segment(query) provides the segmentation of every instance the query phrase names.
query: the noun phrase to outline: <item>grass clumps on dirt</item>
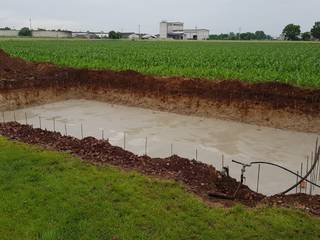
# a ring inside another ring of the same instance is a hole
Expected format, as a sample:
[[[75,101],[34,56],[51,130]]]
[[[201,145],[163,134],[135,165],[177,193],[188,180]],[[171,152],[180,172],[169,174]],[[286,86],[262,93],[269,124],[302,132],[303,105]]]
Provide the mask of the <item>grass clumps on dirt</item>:
[[[151,239],[316,239],[320,238],[320,220],[295,210],[270,208],[248,209],[241,206],[237,206],[229,209],[208,207],[194,196],[184,191],[179,184],[168,181],[162,181],[143,176],[132,172],[124,172],[112,167],[101,167],[91,165],[73,157],[68,154],[49,151],[0,138],[0,233],[1,239]]]

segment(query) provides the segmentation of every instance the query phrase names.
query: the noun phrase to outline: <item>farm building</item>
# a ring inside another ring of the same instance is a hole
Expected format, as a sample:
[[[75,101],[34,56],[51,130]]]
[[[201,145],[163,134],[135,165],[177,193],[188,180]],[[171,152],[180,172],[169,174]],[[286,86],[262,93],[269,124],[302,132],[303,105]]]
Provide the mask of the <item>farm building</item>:
[[[0,37],[18,37],[18,35],[19,31],[17,30],[7,30],[4,29],[0,30]]]
[[[134,37],[134,35],[138,35],[136,33],[132,32],[121,32],[120,35],[121,33],[121,38],[126,39],[131,38],[129,37]]]
[[[32,37],[39,38],[68,38],[72,37],[72,36],[71,32],[67,31],[58,31],[40,30],[32,30]],[[19,30],[0,30],[0,37],[18,37],[19,35]]]
[[[32,33],[32,37],[39,38],[70,38],[72,37],[72,33],[69,31],[58,31],[40,30],[33,30]]]
[[[209,30],[205,29],[185,29],[184,32],[184,39],[187,40],[208,40],[209,38]]]
[[[132,40],[139,39],[140,38],[139,34],[132,33],[132,34],[127,37]]]
[[[106,33],[102,31],[101,32],[97,32],[96,35],[100,38],[108,38],[109,37],[109,33]]]
[[[180,22],[172,22],[162,21],[160,24],[160,38],[163,39],[172,39],[183,40],[181,39],[190,40],[205,40],[209,39],[209,30],[205,29],[184,29],[184,23]]]
[[[163,39],[183,39],[183,35],[184,23],[180,22],[172,22],[162,21],[160,24],[160,38]]]
[[[85,39],[97,39],[100,37],[96,34],[98,33],[90,32],[72,32],[72,37],[76,38]]]

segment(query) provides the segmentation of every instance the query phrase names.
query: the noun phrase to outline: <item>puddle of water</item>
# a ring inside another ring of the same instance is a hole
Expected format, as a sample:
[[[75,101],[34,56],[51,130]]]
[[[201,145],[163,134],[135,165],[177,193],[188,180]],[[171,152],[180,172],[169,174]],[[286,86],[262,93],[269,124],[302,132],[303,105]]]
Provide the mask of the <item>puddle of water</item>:
[[[230,161],[234,159],[247,163],[254,161],[265,161],[279,164],[295,171],[300,170],[301,161],[306,167],[306,156],[313,151],[317,135],[305,133],[281,130],[228,121],[181,115],[138,108],[115,105],[100,102],[84,100],[70,100],[23,109],[12,112],[6,112],[5,117],[7,121],[15,119],[21,123],[26,123],[25,113],[27,113],[27,122],[39,128],[40,122],[39,116],[41,116],[41,127],[50,130],[54,128],[64,134],[67,129],[67,134],[80,138],[82,134],[86,136],[92,136],[98,138],[109,138],[111,144],[124,147],[124,134],[126,149],[140,155],[144,154],[146,150],[148,155],[155,157],[165,157],[170,156],[171,152],[180,156],[192,159],[197,157],[198,160],[213,165],[221,171],[223,153],[224,157],[224,162],[230,169],[231,176],[240,179],[240,167]],[[269,195],[281,192],[296,182],[296,177],[288,174],[279,169],[270,166],[262,165],[259,191]],[[246,176],[246,183],[251,189],[256,190],[257,180],[257,165],[247,169]],[[83,130],[81,134],[81,124]]]

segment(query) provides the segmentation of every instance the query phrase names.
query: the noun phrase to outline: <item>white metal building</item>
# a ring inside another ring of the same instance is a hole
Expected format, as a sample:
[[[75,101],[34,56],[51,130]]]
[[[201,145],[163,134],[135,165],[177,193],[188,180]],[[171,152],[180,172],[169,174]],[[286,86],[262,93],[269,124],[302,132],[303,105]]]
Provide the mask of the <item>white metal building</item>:
[[[18,37],[19,30],[0,30],[0,37]]]
[[[176,39],[183,40],[181,39],[190,40],[205,40],[209,39],[209,30],[207,29],[184,29],[184,23],[180,22],[172,22],[162,21],[160,24],[160,39]]]
[[[70,38],[72,37],[72,33],[69,31],[59,31],[41,30],[33,30],[32,33],[32,37],[39,38]]]
[[[207,29],[185,29],[184,32],[184,39],[187,40],[208,40],[209,38],[209,30]]]
[[[184,23],[180,22],[172,22],[162,21],[160,24],[160,38],[162,39],[166,39],[170,38],[175,39],[183,39],[183,35]]]

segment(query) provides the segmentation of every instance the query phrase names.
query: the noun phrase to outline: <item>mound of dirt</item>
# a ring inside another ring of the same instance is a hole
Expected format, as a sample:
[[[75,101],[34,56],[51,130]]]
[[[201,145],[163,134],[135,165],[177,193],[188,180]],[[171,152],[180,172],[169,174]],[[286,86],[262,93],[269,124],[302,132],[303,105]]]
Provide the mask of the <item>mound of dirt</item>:
[[[319,195],[315,196],[311,196],[306,194],[295,194],[293,195],[276,195],[269,198],[267,198],[262,202],[264,202],[269,205],[275,206],[290,207],[295,207],[295,208],[310,212],[311,213],[320,216],[320,197]]]
[[[113,146],[107,141],[97,139],[90,137],[81,140],[68,136],[63,136],[59,133],[38,129],[33,129],[32,126],[12,122],[10,123],[0,123],[0,135],[29,144],[36,144],[50,149],[67,152],[79,157],[94,164],[102,165],[107,164],[119,167],[126,170],[134,170],[143,174],[177,181],[181,183],[190,191],[196,194],[208,202],[216,202],[227,206],[231,206],[238,202],[250,207],[254,207],[261,204],[265,205],[297,208],[311,213],[320,216],[320,196],[310,196],[305,194],[283,195],[277,195],[270,197],[266,197],[249,189],[247,186],[240,184],[235,179],[223,175],[212,166],[193,160],[182,158],[176,155],[168,158],[152,158],[148,156],[138,156],[119,147]],[[235,200],[229,197],[233,196],[238,186],[241,186],[235,196]],[[223,197],[211,197],[214,195]]]
[[[108,142],[90,137],[81,140],[67,136],[63,136],[59,133],[38,129],[34,129],[30,126],[12,122],[10,123],[4,123],[0,124],[0,134],[11,139],[18,140],[30,144],[37,144],[52,149],[60,151],[66,151],[86,160],[96,164],[108,164],[130,170],[135,170],[145,174],[175,180],[184,184],[189,190],[206,199],[209,199],[208,194],[210,192],[215,192],[220,194],[233,195],[239,184],[236,180],[229,177],[223,176],[213,167],[203,163],[179,157],[175,155],[168,158],[153,158],[146,156],[138,156],[119,147],[113,146]],[[239,192],[235,195],[235,200],[249,206],[253,206],[265,197],[263,195],[253,192],[246,185],[241,185]],[[220,201],[220,199],[210,199],[212,201]]]

